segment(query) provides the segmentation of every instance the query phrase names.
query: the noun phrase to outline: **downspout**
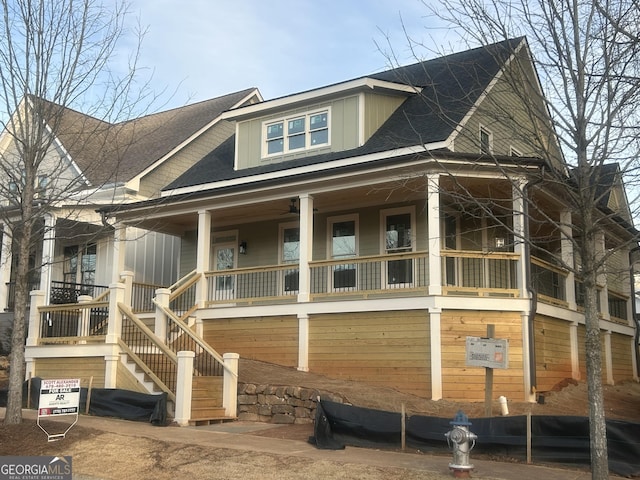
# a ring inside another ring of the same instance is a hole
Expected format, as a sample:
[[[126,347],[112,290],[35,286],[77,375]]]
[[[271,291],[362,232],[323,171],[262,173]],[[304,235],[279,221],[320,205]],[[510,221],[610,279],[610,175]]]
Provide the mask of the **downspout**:
[[[534,324],[537,311],[537,292],[532,285],[531,262],[531,250],[529,242],[529,189],[543,181],[544,173],[544,164],[540,172],[540,178],[533,182],[528,182],[523,188],[524,206],[524,248],[525,276],[526,288],[530,296],[530,307],[527,325],[528,333],[529,367],[529,374],[531,386],[530,394],[535,394],[537,390],[537,377],[535,347],[535,331]]]
[[[636,305],[636,298],[633,256],[635,253],[640,251],[640,247],[636,247],[629,251],[630,279],[630,287],[632,302],[632,314],[635,332],[634,338],[635,340],[634,345],[636,352],[636,371],[640,377],[640,320],[637,315],[638,315]]]

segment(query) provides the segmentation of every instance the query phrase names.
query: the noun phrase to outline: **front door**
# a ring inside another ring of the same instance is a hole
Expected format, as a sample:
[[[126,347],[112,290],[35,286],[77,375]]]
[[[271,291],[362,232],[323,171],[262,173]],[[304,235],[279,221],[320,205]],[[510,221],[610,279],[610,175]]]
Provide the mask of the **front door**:
[[[231,245],[220,245],[214,247],[214,252],[215,272],[234,269],[236,260],[236,249],[235,244]],[[235,298],[235,275],[224,275],[216,274],[215,281],[215,300],[231,300]]]
[[[385,247],[384,252],[386,255],[399,253],[410,253],[413,249],[412,230],[413,232],[412,217],[411,212],[403,213],[389,214],[385,216]],[[386,284],[387,288],[396,288],[401,287],[405,288],[413,283],[413,263],[412,259],[404,259],[400,260],[392,260],[387,262],[386,275]]]

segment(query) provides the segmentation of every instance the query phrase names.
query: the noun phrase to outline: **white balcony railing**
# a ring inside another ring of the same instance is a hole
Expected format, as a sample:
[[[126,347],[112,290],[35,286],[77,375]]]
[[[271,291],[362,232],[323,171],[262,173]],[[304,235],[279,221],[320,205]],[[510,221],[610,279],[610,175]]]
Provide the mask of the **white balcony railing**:
[[[380,294],[425,291],[428,285],[427,252],[416,252],[381,256],[361,257],[337,260],[312,262],[310,267],[311,273],[311,297],[318,299],[337,295],[366,296],[376,293]],[[281,265],[207,272],[207,305],[225,303],[244,304],[279,301],[284,302],[296,302],[299,286],[299,264]]]
[[[474,251],[446,250],[441,251],[443,282],[443,293],[446,295],[519,297],[519,292],[516,266],[520,254],[508,252],[491,252],[487,253]]]

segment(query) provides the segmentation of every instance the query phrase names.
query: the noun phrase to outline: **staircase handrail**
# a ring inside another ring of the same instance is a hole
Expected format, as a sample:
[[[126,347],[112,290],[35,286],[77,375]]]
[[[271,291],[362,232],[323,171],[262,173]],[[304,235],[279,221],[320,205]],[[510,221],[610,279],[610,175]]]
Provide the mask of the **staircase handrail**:
[[[162,310],[173,323],[178,328],[201,348],[215,359],[219,363],[220,363],[226,372],[237,377],[237,374],[230,369],[225,363],[223,357],[217,352],[206,342],[200,337],[193,332],[190,328],[186,327],[182,320],[172,311],[168,308],[157,303],[154,298],[155,305]]]
[[[178,362],[177,355],[158,338],[133,312],[130,307],[123,303],[119,302],[118,307],[145,336],[174,364],[177,366]],[[132,356],[135,361],[163,391],[166,391],[175,401],[175,395],[168,386],[152,372],[142,359],[140,359],[124,341],[120,337],[119,344],[126,346],[125,351]]]
[[[168,287],[172,292],[172,298],[178,295],[194,283],[199,279],[201,275],[196,270],[192,270],[192,271],[182,277],[169,287]]]
[[[166,393],[169,399],[174,402],[176,401],[176,396],[166,384],[153,373],[153,372],[139,356],[119,337],[118,342],[120,347],[138,366],[152,381],[156,385],[164,392]]]
[[[131,309],[130,307],[123,303],[118,303],[119,309],[128,316],[131,320],[153,343],[177,365],[177,355],[169,348],[165,345],[163,341],[156,336],[137,316]]]

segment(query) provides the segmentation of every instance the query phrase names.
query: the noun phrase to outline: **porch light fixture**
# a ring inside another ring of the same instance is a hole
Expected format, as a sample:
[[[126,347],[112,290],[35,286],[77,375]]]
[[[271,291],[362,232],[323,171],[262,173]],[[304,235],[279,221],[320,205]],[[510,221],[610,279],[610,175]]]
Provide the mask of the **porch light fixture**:
[[[247,242],[245,241],[243,241],[239,243],[239,253],[244,255],[245,254],[247,253]]]

